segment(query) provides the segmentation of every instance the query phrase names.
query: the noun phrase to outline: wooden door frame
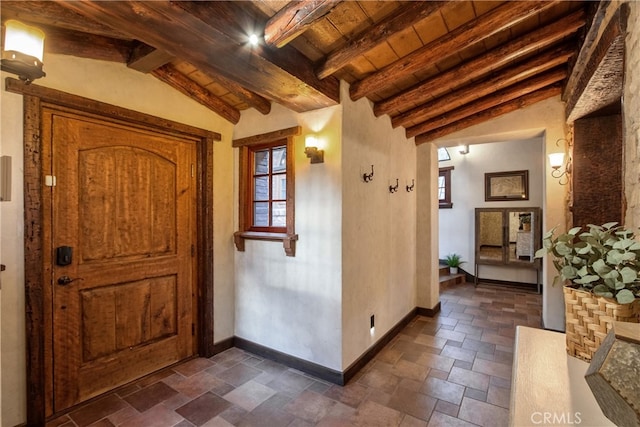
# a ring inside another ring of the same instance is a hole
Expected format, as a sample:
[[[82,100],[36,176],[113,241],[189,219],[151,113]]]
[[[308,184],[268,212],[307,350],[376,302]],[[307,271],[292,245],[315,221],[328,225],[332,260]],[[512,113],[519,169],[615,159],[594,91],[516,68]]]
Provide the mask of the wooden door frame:
[[[220,134],[78,96],[32,84],[27,85],[15,79],[6,78],[6,91],[23,94],[24,180],[24,234],[25,264],[27,399],[27,425],[40,426],[46,423],[45,404],[45,395],[48,391],[45,387],[45,365],[46,331],[44,327],[45,295],[43,256],[43,193],[41,124],[42,105],[47,104],[75,109],[80,112],[95,114],[136,127],[196,139],[197,162],[196,167],[196,228],[197,276],[195,282],[197,305],[196,333],[198,354],[204,357],[210,357],[214,354],[213,317],[213,142],[221,140]]]

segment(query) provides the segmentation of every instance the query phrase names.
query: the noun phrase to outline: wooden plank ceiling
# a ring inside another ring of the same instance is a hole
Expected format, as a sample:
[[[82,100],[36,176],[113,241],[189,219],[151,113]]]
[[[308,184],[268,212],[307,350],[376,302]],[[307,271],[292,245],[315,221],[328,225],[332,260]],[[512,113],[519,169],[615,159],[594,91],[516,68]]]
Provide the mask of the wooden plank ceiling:
[[[274,102],[300,112],[339,104],[339,79],[349,83],[351,99],[369,98],[377,115],[390,115],[394,127],[401,126],[420,144],[559,94],[577,54],[592,5],[579,1],[349,1],[331,0],[287,1],[283,0],[235,1],[9,1],[1,1],[2,22],[13,17],[38,26],[46,32],[46,52],[50,52],[124,63],[142,73],[149,73],[236,124],[243,109],[254,108],[266,115]],[[251,32],[260,35],[260,44],[254,47],[247,42]]]

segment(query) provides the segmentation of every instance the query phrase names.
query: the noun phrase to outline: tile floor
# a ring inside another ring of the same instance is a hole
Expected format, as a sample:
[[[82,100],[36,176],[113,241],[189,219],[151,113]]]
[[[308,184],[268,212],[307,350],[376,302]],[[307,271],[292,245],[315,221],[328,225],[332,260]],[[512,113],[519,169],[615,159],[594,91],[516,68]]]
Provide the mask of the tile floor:
[[[465,283],[441,291],[441,313],[432,318],[418,316],[344,387],[328,383],[282,365],[234,348],[208,359],[198,358],[139,382],[77,409],[51,422],[47,426],[121,426],[125,427],[170,426],[258,426],[262,427],[301,426],[504,426],[508,424],[509,397],[515,325],[541,326],[541,297],[531,291],[487,285],[475,286]]]

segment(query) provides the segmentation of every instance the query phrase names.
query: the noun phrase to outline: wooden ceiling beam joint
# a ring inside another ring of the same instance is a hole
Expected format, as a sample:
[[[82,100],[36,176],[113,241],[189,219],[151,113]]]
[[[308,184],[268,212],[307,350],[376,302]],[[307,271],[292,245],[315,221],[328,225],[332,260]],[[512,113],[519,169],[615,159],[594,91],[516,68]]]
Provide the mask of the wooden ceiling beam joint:
[[[317,21],[323,17],[339,4],[343,0],[309,0],[307,1],[294,1],[288,4],[267,21],[264,31],[264,40],[267,45],[281,48],[308,29]]]

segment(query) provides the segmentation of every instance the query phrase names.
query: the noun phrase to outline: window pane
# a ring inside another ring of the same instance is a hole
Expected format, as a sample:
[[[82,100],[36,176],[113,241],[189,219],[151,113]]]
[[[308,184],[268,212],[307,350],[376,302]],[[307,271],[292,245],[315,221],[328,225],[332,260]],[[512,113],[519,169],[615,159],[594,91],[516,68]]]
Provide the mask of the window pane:
[[[254,217],[253,221],[255,226],[269,226],[269,202],[254,202]]]
[[[269,200],[269,185],[268,180],[269,182],[268,176],[262,177],[254,177],[254,201],[260,201]]]
[[[272,180],[272,200],[286,200],[286,176],[284,173],[279,175],[273,175]]]
[[[273,210],[272,221],[273,221],[272,225],[276,227],[286,227],[286,202],[274,202],[272,205]]]
[[[254,174],[265,174],[269,173],[269,150],[264,150],[262,151],[258,151],[254,153]]]
[[[286,147],[280,147],[273,150],[273,172],[282,172],[286,171]]]
[[[438,196],[439,200],[444,200],[445,198],[445,177],[441,176],[439,176],[438,179]]]

